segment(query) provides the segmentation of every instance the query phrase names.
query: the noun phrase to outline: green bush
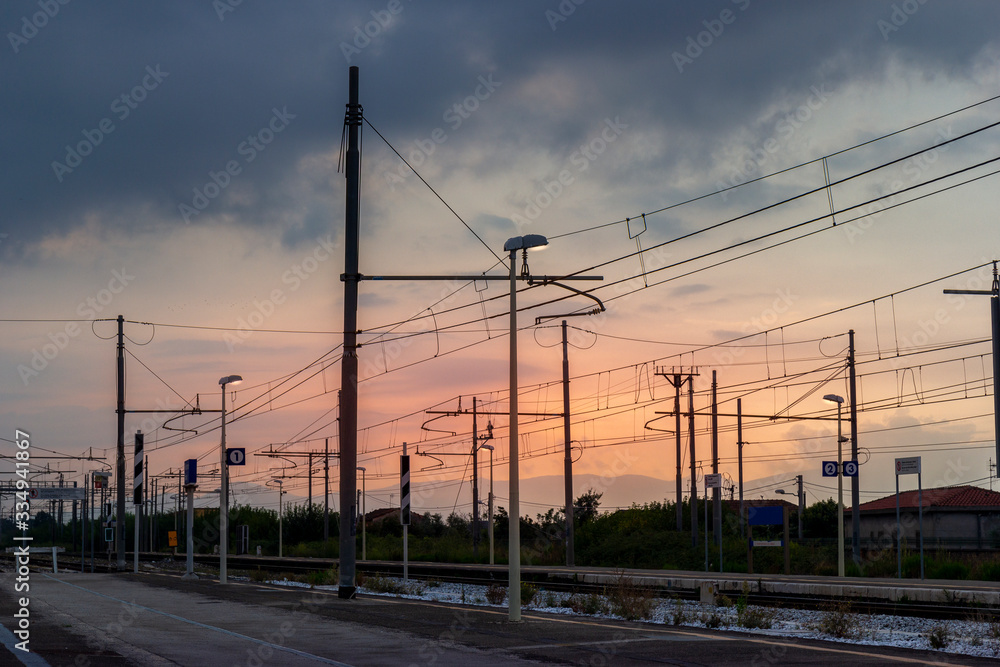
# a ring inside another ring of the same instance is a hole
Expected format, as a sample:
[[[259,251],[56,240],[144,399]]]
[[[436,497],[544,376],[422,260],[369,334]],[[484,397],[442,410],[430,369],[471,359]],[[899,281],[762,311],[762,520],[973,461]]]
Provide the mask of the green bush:
[[[1000,581],[1000,561],[992,561],[994,562],[983,563],[979,568],[977,579],[985,581]]]
[[[926,571],[927,578],[934,579],[957,580],[964,580],[969,578],[970,568],[964,564],[952,561],[932,561]]]

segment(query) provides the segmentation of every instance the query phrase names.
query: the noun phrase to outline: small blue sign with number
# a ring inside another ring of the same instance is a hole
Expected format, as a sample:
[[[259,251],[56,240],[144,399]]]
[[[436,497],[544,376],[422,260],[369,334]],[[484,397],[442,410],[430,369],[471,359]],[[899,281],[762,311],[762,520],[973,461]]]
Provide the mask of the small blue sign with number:
[[[853,461],[847,461],[843,463],[843,475],[847,477],[857,477],[859,472],[859,466],[857,461],[851,460]]]
[[[226,452],[227,454],[227,461],[228,465],[245,465],[246,461],[245,448],[227,448]]]
[[[822,477],[838,477],[838,463],[835,461],[822,461]]]

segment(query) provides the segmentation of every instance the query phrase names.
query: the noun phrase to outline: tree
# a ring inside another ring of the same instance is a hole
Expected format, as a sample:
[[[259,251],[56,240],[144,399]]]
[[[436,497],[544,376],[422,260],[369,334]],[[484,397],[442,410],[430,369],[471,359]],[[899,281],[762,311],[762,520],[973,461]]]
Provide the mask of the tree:
[[[803,516],[803,522],[804,536],[812,538],[828,538],[837,537],[838,533],[837,525],[838,521],[838,503],[832,499],[828,499],[813,504],[805,509]]]
[[[576,524],[581,525],[593,520],[597,517],[600,503],[603,493],[599,493],[592,488],[577,498],[574,504],[574,518]]]

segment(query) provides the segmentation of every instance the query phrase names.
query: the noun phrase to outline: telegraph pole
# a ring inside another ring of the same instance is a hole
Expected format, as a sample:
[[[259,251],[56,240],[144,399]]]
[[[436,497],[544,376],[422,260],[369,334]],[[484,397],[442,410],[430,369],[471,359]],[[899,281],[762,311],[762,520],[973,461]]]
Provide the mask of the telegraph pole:
[[[117,569],[122,572],[125,568],[125,545],[124,532],[125,502],[126,498],[124,481],[126,477],[125,446],[125,386],[123,316],[119,315],[117,319],[118,330],[117,355],[117,455],[116,463],[117,473],[117,514],[115,527],[117,562]]]
[[[329,438],[325,438],[324,477],[324,542],[329,541]]]
[[[473,551],[474,559],[478,557],[478,545],[480,536],[479,523],[478,458],[477,400],[474,396],[472,402],[473,406],[472,413],[473,419],[472,442],[472,454],[473,476],[472,490],[473,500]]]
[[[362,112],[359,102],[359,70],[356,65],[349,68],[349,101],[345,121],[348,138],[346,162],[345,251],[345,271],[341,278],[344,283],[344,345],[341,365],[340,442],[340,478],[339,487],[341,502],[339,552],[339,578],[338,597],[342,599],[356,598],[355,574],[356,566],[356,537],[355,507],[356,497],[358,378],[357,326],[358,289],[360,280],[359,267],[360,162],[359,138]]]
[[[693,381],[691,381],[688,388],[689,410],[690,465],[691,485],[690,506],[692,537],[692,547],[698,547],[698,523],[696,469],[696,456],[694,414],[694,396]]]
[[[944,290],[944,294],[981,295],[991,295],[992,349],[993,371],[993,385],[995,440],[997,461],[1000,462],[1000,278],[998,274],[997,261],[993,260],[993,281],[991,290]]]
[[[566,564],[569,568],[575,565],[574,526],[574,510],[571,439],[568,347],[567,326],[567,320],[562,320],[561,324],[563,357],[562,362],[563,386],[563,420],[564,442],[565,526],[565,538]]]
[[[719,471],[718,423],[717,380],[717,370],[712,370],[712,417],[711,421],[712,435],[712,473],[716,475]],[[721,489],[716,486],[713,490],[713,529],[715,544],[721,544],[722,516]]]
[[[848,359],[849,381],[851,444],[851,460],[858,462],[858,429],[857,414],[856,365],[854,336],[855,332],[852,328],[849,332],[849,352]],[[852,530],[852,556],[855,563],[859,565],[861,561],[860,548],[860,465],[857,474],[851,478]],[[800,478],[800,498],[801,496],[801,476]],[[802,509],[800,507],[800,518]]]
[[[673,369],[668,373],[665,367],[657,370],[656,374],[666,378],[675,389],[674,412],[675,419],[676,461],[675,493],[676,497],[676,528],[678,532],[683,531],[683,522],[682,499],[683,495],[682,472],[682,435],[680,400],[682,386],[686,382],[693,384],[693,376],[698,375],[693,368],[685,377],[682,373],[682,369]]]
[[[738,457],[738,473],[739,495],[740,529],[741,538],[744,538],[744,527],[745,523],[744,508],[743,458],[743,446],[744,444],[742,430],[742,398],[737,398],[737,435]]]

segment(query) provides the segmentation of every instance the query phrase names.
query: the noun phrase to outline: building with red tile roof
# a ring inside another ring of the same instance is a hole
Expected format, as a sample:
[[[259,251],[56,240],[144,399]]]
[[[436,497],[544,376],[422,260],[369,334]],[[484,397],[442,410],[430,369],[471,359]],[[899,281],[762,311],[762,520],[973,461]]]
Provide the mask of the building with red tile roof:
[[[922,529],[925,549],[943,548],[952,549],[985,549],[1000,548],[1000,493],[970,485],[924,489],[920,495],[916,489],[899,493],[900,523],[901,536],[912,549],[917,544]],[[893,494],[860,505],[860,535],[864,548],[887,548],[895,544],[897,495]],[[850,535],[852,507],[845,510],[845,524]],[[920,526],[918,509],[922,506],[924,523]]]

